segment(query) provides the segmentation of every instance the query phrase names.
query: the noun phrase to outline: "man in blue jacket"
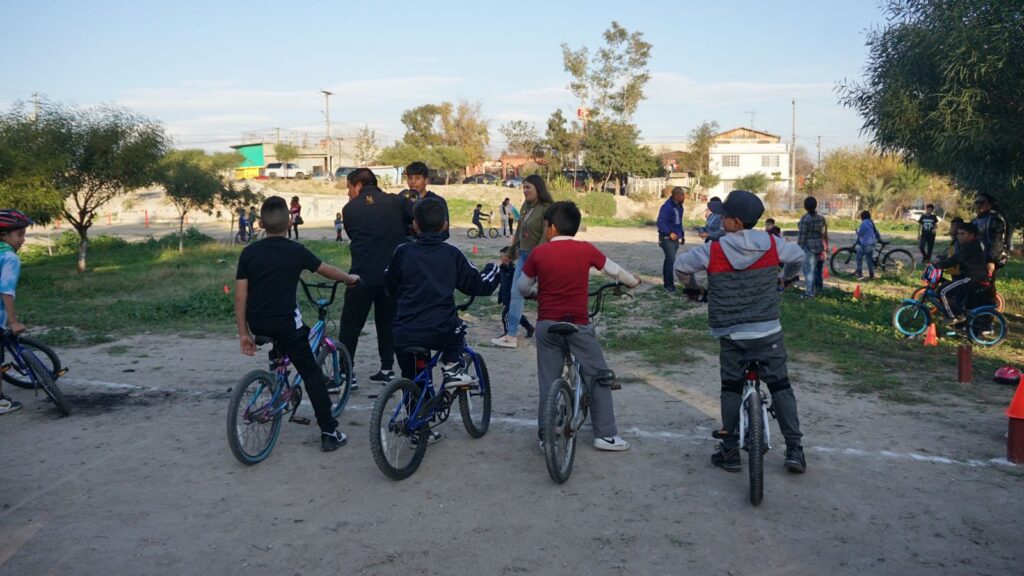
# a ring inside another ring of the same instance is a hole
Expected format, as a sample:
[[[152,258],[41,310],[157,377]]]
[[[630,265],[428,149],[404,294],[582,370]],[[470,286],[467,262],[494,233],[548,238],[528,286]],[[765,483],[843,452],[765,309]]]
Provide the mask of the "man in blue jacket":
[[[670,293],[675,293],[675,288],[673,268],[679,245],[685,243],[682,221],[684,209],[683,205],[688,189],[678,186],[673,188],[671,195],[660,208],[657,223],[659,239],[659,244],[664,253],[663,275],[664,289]]]

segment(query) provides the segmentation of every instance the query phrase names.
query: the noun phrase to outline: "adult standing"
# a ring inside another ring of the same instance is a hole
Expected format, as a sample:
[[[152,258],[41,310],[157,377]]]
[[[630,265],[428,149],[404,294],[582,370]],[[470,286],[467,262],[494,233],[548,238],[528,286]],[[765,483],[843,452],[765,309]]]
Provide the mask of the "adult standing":
[[[510,202],[510,198],[506,197],[502,203],[499,210],[500,214],[502,229],[502,237],[508,237],[513,234],[514,223],[513,208]]]
[[[304,223],[301,214],[302,208],[298,196],[292,196],[289,210],[290,226],[288,232],[288,237],[291,238],[294,230],[294,240],[299,240],[299,226]]]
[[[804,259],[803,270],[805,289],[804,298],[814,298],[821,286],[819,279],[822,275],[822,268],[824,264],[824,244],[828,241],[827,228],[827,223],[824,217],[817,213],[817,201],[815,197],[809,196],[804,199],[805,213],[798,222],[798,239],[797,243],[804,251]]]
[[[977,214],[976,218],[971,222],[978,227],[978,235],[985,257],[990,284],[987,289],[989,302],[994,304],[996,291],[996,271],[1007,264],[1011,244],[1010,231],[1006,220],[999,211],[995,200],[990,194],[980,193],[976,195],[974,203]]]
[[[919,248],[924,262],[930,261],[932,256],[938,225],[938,218],[934,213],[934,204],[926,204],[925,213],[918,218],[919,227]]]
[[[664,253],[663,274],[664,289],[670,293],[675,293],[674,273],[673,269],[676,256],[679,246],[685,242],[682,223],[684,208],[684,203],[687,191],[685,187],[676,186],[672,190],[670,197],[664,202],[659,211],[657,222],[659,244]]]
[[[351,265],[349,272],[360,276],[360,283],[346,288],[339,329],[339,340],[346,348],[355,364],[358,337],[365,324],[371,307],[374,311],[380,367],[379,371],[369,378],[371,382],[385,383],[394,378],[394,355],[392,325],[395,309],[394,302],[385,289],[385,270],[397,246],[404,241],[406,234],[404,219],[404,200],[399,196],[386,193],[379,188],[374,174],[368,168],[359,168],[348,174],[347,181],[349,201],[343,208],[343,224],[350,241]]]
[[[523,184],[524,202],[520,211],[521,215],[512,240],[511,258],[517,263],[512,282],[513,287],[517,286],[522,273],[522,269],[530,252],[538,245],[545,242],[543,214],[546,208],[554,202],[543,178],[533,173],[525,179]],[[493,345],[509,348],[516,348],[519,322],[509,322],[505,334],[490,341]],[[511,294],[508,318],[516,319],[521,317],[525,300],[517,289],[513,289]]]

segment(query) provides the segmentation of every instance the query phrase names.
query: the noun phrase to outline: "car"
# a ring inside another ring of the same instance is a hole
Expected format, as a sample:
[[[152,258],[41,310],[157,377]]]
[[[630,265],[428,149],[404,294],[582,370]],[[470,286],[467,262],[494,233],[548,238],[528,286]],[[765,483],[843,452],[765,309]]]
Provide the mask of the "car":
[[[916,222],[919,221],[920,217],[925,214],[925,210],[919,209],[911,209],[906,211],[904,215],[904,219]],[[942,222],[943,218],[937,214],[935,214],[938,222]]]
[[[302,179],[307,176],[307,170],[294,163],[286,163],[276,162],[274,163],[269,163],[264,170],[264,175],[269,178],[293,178]]]
[[[515,188],[521,187],[523,184],[523,179],[518,177],[512,177],[502,181],[502,185],[506,187]]]
[[[465,184],[499,184],[500,182],[498,176],[492,174],[488,174],[478,174],[466,177],[462,183]]]
[[[344,179],[352,172],[357,169],[355,167],[340,167],[335,170],[334,176],[336,181],[340,181]]]

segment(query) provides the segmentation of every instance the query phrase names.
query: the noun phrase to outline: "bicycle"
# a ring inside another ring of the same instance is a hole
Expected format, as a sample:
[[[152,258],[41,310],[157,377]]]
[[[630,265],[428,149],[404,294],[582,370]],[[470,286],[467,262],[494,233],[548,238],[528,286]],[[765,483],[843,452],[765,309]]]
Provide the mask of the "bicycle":
[[[433,373],[441,358],[441,351],[436,351],[432,357],[430,349],[419,347],[405,348],[404,352],[413,355],[417,372],[413,380],[399,378],[390,382],[374,403],[370,421],[370,447],[375,462],[380,470],[391,480],[402,480],[416,472],[424,457],[431,431],[446,421],[457,398],[462,421],[467,432],[474,440],[483,437],[489,428],[492,400],[489,376],[484,358],[467,344],[463,350],[463,359],[473,378],[473,383],[456,385],[453,390],[443,383],[435,390]],[[466,311],[473,301],[472,297],[465,303],[456,307],[460,311]]]
[[[769,422],[769,414],[774,417],[774,410],[768,406],[768,398],[760,390],[759,368],[768,364],[765,359],[755,354],[741,358],[740,363],[745,369],[745,381],[740,410],[739,427],[739,445],[748,453],[749,495],[751,503],[755,506],[759,505],[763,499],[764,482],[763,477],[763,457],[771,448],[771,442]],[[729,437],[728,430],[717,430],[712,433],[713,438],[723,440]]]
[[[66,373],[68,369],[60,369],[56,354],[40,343],[33,341],[26,347],[23,336],[13,334],[10,330],[5,330],[2,335],[2,346],[5,359],[10,358],[3,366],[3,379],[19,387],[43,391],[55,405],[60,413],[66,416],[70,414],[70,406],[56,382],[56,378]],[[42,352],[50,363],[50,367],[45,364],[32,348]],[[50,370],[54,365],[58,366],[56,370]]]
[[[500,233],[499,229],[491,225],[491,218],[487,217],[487,226],[482,234],[479,228],[475,227],[475,224],[467,230],[467,236],[471,239],[481,238],[487,236],[491,238],[497,238]]]
[[[43,365],[54,381],[67,373],[69,369],[61,366],[61,361],[53,349],[39,341],[20,334],[18,338],[20,346],[25,349],[32,351],[35,356]],[[34,385],[26,366],[19,366],[14,363],[6,364],[5,360],[6,347],[0,346],[0,364],[10,367],[2,376],[3,380],[17,387],[25,389],[33,389]]]
[[[911,295],[911,299],[916,300],[922,300],[925,292],[928,288],[928,283],[926,280],[925,284],[915,289]],[[994,297],[996,310],[1001,313],[1004,311],[1005,303],[1001,294],[995,293]],[[940,276],[934,291],[939,292],[949,281]]]
[[[900,248],[896,248],[889,250],[884,249],[892,242],[884,241],[879,241],[869,256],[880,275],[888,275],[894,277],[907,277],[913,273],[916,268],[916,262],[912,254],[907,250]],[[842,248],[833,253],[829,262],[831,274],[837,275],[854,276],[856,269],[856,244],[855,246]]]
[[[567,322],[557,322],[548,327],[548,332],[562,337],[565,362],[563,374],[552,383],[544,402],[541,420],[542,424],[543,446],[548,472],[553,481],[560,484],[566,482],[571,474],[575,456],[577,436],[586,419],[589,407],[592,385],[609,386],[613,391],[622,388],[615,381],[615,374],[610,370],[602,371],[595,375],[589,386],[582,379],[581,366],[573,354],[569,345],[569,337],[578,331],[577,325]],[[604,299],[609,292],[618,296],[632,296],[623,290],[624,284],[616,282],[603,285],[587,295],[595,298],[588,316],[591,320],[600,314]]]
[[[919,299],[905,299],[893,311],[892,324],[901,335],[911,338],[921,335],[927,330],[928,326],[941,320],[954,320],[949,314],[941,299],[938,289],[941,270],[930,265],[926,268],[925,279],[929,282]],[[1006,320],[995,305],[983,305],[965,311],[963,319],[952,326],[964,331],[969,340],[976,344],[987,347],[996,346],[1004,340],[1008,331]]]
[[[309,426],[310,418],[295,416],[302,399],[301,377],[297,374],[290,379],[290,359],[279,352],[273,339],[257,335],[254,340],[257,346],[271,344],[269,371],[255,370],[245,375],[234,389],[229,406],[227,421],[227,434],[231,451],[241,463],[251,465],[265,460],[273,449],[279,436],[283,414],[290,411],[289,422]],[[336,418],[342,413],[350,397],[352,381],[352,362],[347,350],[325,335],[327,313],[335,298],[339,282],[309,284],[300,279],[300,283],[309,301],[317,308],[318,320],[309,332],[309,342],[321,369],[331,402],[331,414]],[[314,298],[310,291],[311,287],[319,291],[330,289],[330,298]]]

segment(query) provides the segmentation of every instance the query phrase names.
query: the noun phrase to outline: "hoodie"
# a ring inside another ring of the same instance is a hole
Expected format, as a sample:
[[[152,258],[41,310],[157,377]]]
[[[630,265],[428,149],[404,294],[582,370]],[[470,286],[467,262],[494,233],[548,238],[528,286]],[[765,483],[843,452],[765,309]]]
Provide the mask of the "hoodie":
[[[674,268],[679,279],[685,285],[694,285],[694,274],[707,271],[708,288],[708,311],[711,336],[738,339],[758,338],[780,331],[779,308],[780,295],[778,291],[779,267],[784,267],[784,277],[790,277],[798,273],[804,257],[803,250],[798,246],[760,230],[749,229],[727,234],[719,239],[693,248],[677,256]]]

